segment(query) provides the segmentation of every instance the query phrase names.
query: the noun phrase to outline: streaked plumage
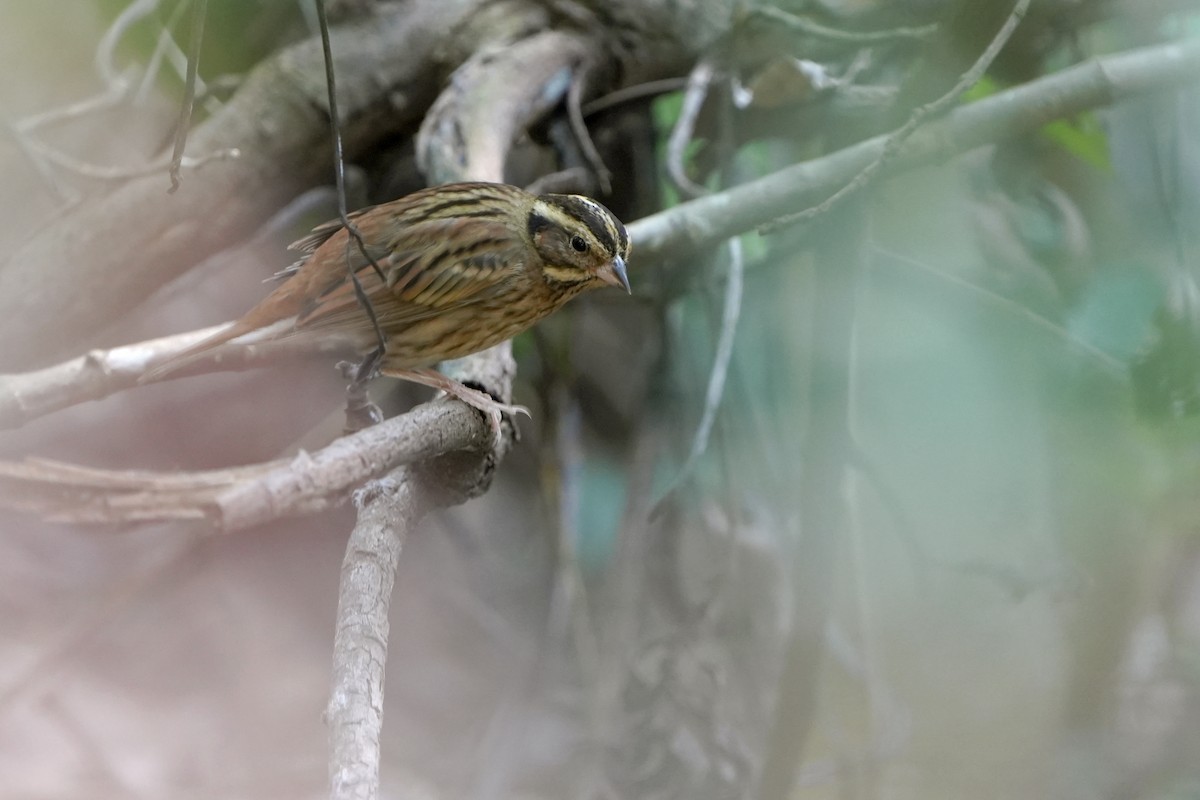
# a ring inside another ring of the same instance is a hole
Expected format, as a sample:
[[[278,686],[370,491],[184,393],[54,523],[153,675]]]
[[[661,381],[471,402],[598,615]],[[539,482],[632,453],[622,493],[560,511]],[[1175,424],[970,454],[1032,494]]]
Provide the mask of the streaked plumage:
[[[491,347],[523,331],[583,291],[607,284],[629,289],[624,266],[631,247],[624,226],[602,204],[574,195],[533,195],[511,185],[488,183],[461,183],[429,188],[389,203],[357,211],[350,216],[383,274],[382,281],[339,222],[324,224],[290,247],[304,254],[289,278],[232,326],[159,367],[157,374],[173,371],[219,345],[234,340],[253,342],[302,337],[343,338],[366,354],[378,340],[348,278],[348,258],[374,308],[388,347],[380,363],[381,372],[436,385],[461,397],[461,393],[439,381],[430,382],[427,367]]]

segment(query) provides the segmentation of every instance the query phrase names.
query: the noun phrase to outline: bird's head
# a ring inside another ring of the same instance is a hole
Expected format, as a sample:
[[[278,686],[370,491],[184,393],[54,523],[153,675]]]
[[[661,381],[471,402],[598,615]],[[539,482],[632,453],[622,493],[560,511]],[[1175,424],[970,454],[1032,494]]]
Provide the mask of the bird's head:
[[[542,274],[549,284],[564,287],[582,288],[598,282],[630,290],[626,267],[630,249],[629,237],[623,224],[603,205],[586,197],[575,195],[546,194],[535,198],[528,216],[528,234],[542,261]]]

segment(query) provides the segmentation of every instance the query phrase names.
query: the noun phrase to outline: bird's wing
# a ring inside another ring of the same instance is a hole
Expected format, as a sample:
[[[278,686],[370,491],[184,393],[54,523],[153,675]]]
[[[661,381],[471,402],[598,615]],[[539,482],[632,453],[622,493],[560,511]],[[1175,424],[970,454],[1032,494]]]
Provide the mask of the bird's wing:
[[[419,221],[406,225],[389,246],[369,249],[385,275],[382,282],[355,244],[350,243],[350,260],[382,326],[401,326],[448,310],[495,297],[521,272],[526,245],[502,221],[462,217]],[[336,326],[346,321],[349,315],[362,315],[352,284],[345,274],[326,276],[330,283],[307,295],[311,298],[297,320],[297,329]],[[343,247],[332,240],[325,246]]]
[[[334,219],[315,226],[305,237],[288,244],[288,250],[307,254],[311,254],[334,235],[344,228],[341,219]],[[346,218],[355,224],[379,206],[367,206],[348,213]]]

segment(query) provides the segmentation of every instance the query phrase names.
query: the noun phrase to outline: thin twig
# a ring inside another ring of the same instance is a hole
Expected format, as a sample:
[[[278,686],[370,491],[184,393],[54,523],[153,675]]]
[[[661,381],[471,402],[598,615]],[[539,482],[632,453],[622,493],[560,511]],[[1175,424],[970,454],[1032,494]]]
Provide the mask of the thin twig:
[[[176,192],[180,184],[180,170],[195,102],[197,73],[206,15],[207,0],[193,0],[192,24],[186,72],[183,98],[175,133],[174,145],[169,172],[171,183],[170,193]]]
[[[706,390],[704,412],[694,435],[690,452],[682,473],[697,462],[707,449],[710,434],[723,398],[726,380],[742,306],[744,267],[744,256],[740,238],[731,238],[728,243],[729,263],[720,331]]]
[[[855,45],[867,45],[885,43],[900,40],[924,40],[936,33],[938,26],[934,24],[912,27],[899,27],[878,31],[848,31],[824,25],[807,18],[795,15],[773,6],[759,5],[745,11],[747,20],[760,17],[769,23],[777,24],[794,32],[836,43]]]
[[[651,509],[650,519],[656,518],[666,502],[690,476],[707,449],[712,429],[724,396],[726,380],[742,306],[744,275],[744,259],[741,238],[734,237],[728,241],[729,264],[722,315],[721,326],[705,393],[705,403],[701,420],[694,433],[689,454],[669,487]]]
[[[130,167],[96,165],[75,158],[35,139],[30,138],[25,141],[29,148],[47,161],[86,178],[107,181],[123,181],[167,171],[176,179],[181,169],[195,170],[215,161],[238,159],[241,155],[239,148],[230,148],[194,157],[183,156],[176,160],[160,160],[140,166]]]
[[[541,175],[532,182],[524,187],[527,192],[537,195],[548,193],[587,193],[583,188],[589,185],[591,174],[587,168],[582,166],[575,166],[558,171]]]
[[[604,112],[624,104],[683,90],[687,85],[688,77],[675,77],[641,83],[621,88],[587,103],[582,106],[583,117],[587,118]]]
[[[944,112],[965,92],[979,81],[1007,42],[1027,11],[1032,0],[1017,0],[1012,11],[988,46],[968,71],[964,73],[950,90],[935,100],[915,109],[904,124],[888,136],[883,149],[877,159],[863,169],[849,182],[820,204],[795,213],[780,217],[760,227],[759,232],[766,235],[781,227],[809,220],[827,212],[844,199],[864,188],[901,149],[905,143],[927,118]]]
[[[1025,305],[990,289],[907,256],[875,246],[874,252],[896,263],[922,272],[949,286],[961,289],[1029,323],[1033,327],[1044,331],[1073,349],[1110,377],[1124,382],[1129,380],[1129,370],[1123,362],[1076,335],[1067,328],[1037,312]]]
[[[145,101],[153,87],[164,57],[170,51],[173,61],[182,57],[182,71],[186,82],[187,66],[187,56],[182,53],[171,32],[180,18],[187,10],[191,0],[183,0],[172,12],[159,32],[155,48],[147,62],[140,84],[134,95],[134,105],[139,104]],[[197,75],[196,93],[202,91],[202,83]]]
[[[97,47],[96,66],[102,80],[109,92],[124,92],[129,88],[125,75],[120,73],[115,64],[115,55],[118,44],[131,27],[143,18],[153,13],[158,5],[158,0],[135,0],[122,10],[102,37]]]
[[[213,516],[224,531],[242,530],[281,517],[303,513],[312,502],[330,500],[338,503],[346,492],[400,465],[431,459],[449,452],[468,451],[483,452],[492,440],[490,429],[477,411],[458,401],[440,401],[420,405],[408,412],[352,434],[341,437],[311,456],[298,457],[291,465],[274,469],[255,482],[242,481],[217,496],[213,502]]]
[[[380,354],[386,350],[386,341],[374,308],[363,287],[350,258],[350,239],[354,242],[363,256],[373,268],[380,280],[386,282],[384,271],[367,249],[361,233],[348,217],[345,187],[345,164],[338,109],[335,76],[328,24],[324,0],[315,0],[322,45],[328,100],[338,201],[339,219],[349,235],[346,248],[347,271],[357,300],[369,319],[376,335]]]
[[[133,72],[132,68],[108,83],[103,91],[95,95],[65,106],[27,116],[12,123],[15,130],[25,133],[30,133],[40,128],[53,124],[71,120],[119,105],[128,95],[132,82],[130,76]]]
[[[723,398],[742,301],[744,270],[744,256],[741,238],[734,236],[726,242],[729,262],[720,330],[705,394],[705,402],[701,420],[694,434],[689,454],[671,485],[650,510],[650,519],[656,518],[666,502],[689,477],[708,447],[710,436]],[[702,62],[692,74],[679,121],[672,132],[670,146],[683,150],[694,126],[694,118],[703,102],[713,78],[712,63]],[[735,148],[730,94],[725,92],[717,138],[725,167],[722,181],[728,181]],[[678,180],[688,181],[680,161]],[[708,189],[691,184],[699,192],[709,194]],[[684,117],[692,117],[690,121],[683,123]]]
[[[594,66],[589,63],[583,63],[572,77],[566,100],[568,122],[584,158],[595,174],[598,183],[602,193],[607,196],[612,190],[612,173],[607,167],[590,134],[582,110],[582,100],[586,85]]]
[[[706,99],[715,74],[714,62],[706,58],[699,62],[688,77],[687,86],[679,116],[669,136],[667,147],[667,170],[672,182],[681,193],[690,199],[710,193],[706,188],[694,182],[688,177],[686,167],[686,152],[693,139],[697,119]]]

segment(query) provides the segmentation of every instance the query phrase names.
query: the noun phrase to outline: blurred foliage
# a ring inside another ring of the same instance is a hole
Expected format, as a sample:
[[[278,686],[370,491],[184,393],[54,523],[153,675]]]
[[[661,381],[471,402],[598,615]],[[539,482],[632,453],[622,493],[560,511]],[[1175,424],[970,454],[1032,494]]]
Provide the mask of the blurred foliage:
[[[1060,147],[1062,151],[1080,159],[1094,168],[1106,170],[1111,169],[1106,135],[1094,114],[1086,113],[1075,118],[1057,120],[1048,124],[1041,129],[1040,134],[1048,141]],[[963,95],[962,102],[968,103],[993,95],[1005,87],[992,77],[986,76]]]
[[[1154,274],[1143,265],[1124,266],[1112,265],[1094,274],[1081,300],[1070,312],[1067,327],[1069,335],[1111,356],[1123,364],[1129,364],[1135,356],[1144,351],[1154,338],[1154,319],[1163,302],[1163,288]]]
[[[211,80],[218,76],[243,74],[282,45],[309,34],[308,19],[304,12],[305,4],[292,0],[208,0],[199,65],[200,78]],[[132,63],[144,64],[150,60],[164,32],[170,32],[179,47],[186,49],[192,20],[191,0],[161,0],[153,12],[133,25],[121,39],[120,52]],[[104,20],[111,21],[130,6],[128,0],[93,0]],[[164,70],[159,78],[161,88],[176,95],[184,84],[181,75],[173,70]]]
[[[857,632],[859,646],[876,653],[879,684],[863,687],[833,655],[821,700],[828,704],[806,757],[813,765],[869,749],[888,726],[881,691],[913,712],[924,731],[913,734],[895,765],[872,761],[879,783],[900,796],[962,796],[985,786],[998,796],[1020,796],[1040,764],[1073,790],[1127,779],[1138,756],[1115,754],[1138,729],[1117,720],[1138,704],[1113,693],[1169,684],[1186,696],[1180,735],[1196,737],[1196,672],[1172,672],[1200,647],[1196,625],[1174,630],[1179,651],[1150,656],[1137,644],[1139,627],[1194,607],[1195,597],[1172,606],[1173,581],[1196,581],[1200,445],[1196,308],[1179,312],[1180,274],[1197,274],[1190,244],[1194,218],[1182,188],[1153,204],[1130,194],[1129,178],[1147,183],[1158,173],[1193,188],[1200,168],[1196,117],[1177,113],[1142,119],[1137,138],[1112,148],[1113,113],[1101,112],[1048,124],[1036,135],[891,180],[873,190],[868,276],[856,302],[852,425],[866,470],[855,470],[847,500],[857,523],[842,547],[842,597],[831,623]],[[825,424],[806,407],[814,360],[811,320],[814,287],[805,235],[748,236],[747,294],[717,434],[683,494],[698,506],[713,501],[790,537],[811,426]],[[681,453],[699,418],[719,323],[723,255],[714,251],[693,273],[709,276],[671,308],[673,410]],[[770,173],[788,161],[778,147],[756,141],[738,153],[745,175]],[[1163,766],[1161,796],[1189,796],[1195,766]],[[662,142],[679,111],[677,95],[654,106]],[[963,103],[993,95],[1004,87],[989,77],[969,92]],[[1131,658],[1149,658],[1154,666],[1134,679],[1125,671]],[[1193,92],[1160,99],[1166,108],[1190,109]],[[1150,161],[1127,161],[1138,145],[1155,150]],[[1016,768],[996,771],[989,752]]]
[[[709,688],[700,704],[730,731],[752,740],[759,719],[729,699],[740,692],[767,705],[775,675],[711,665],[750,663],[770,674],[786,634],[781,607],[807,588],[789,582],[794,562],[833,574],[814,733],[805,752],[806,797],[881,795],[891,797],[1195,797],[1195,757],[1174,759],[1172,748],[1200,738],[1198,586],[1200,579],[1200,322],[1197,318],[1200,198],[1200,91],[1188,89],[1047,125],[1038,133],[874,184],[863,203],[869,222],[857,264],[817,264],[812,231],[835,224],[835,214],[798,229],[744,236],[745,290],[725,389],[706,451],[686,475],[681,474],[704,410],[731,269],[726,247],[674,264],[659,297],[636,281],[634,303],[651,308],[612,367],[598,356],[626,331],[620,315],[580,353],[563,318],[515,342],[523,376],[548,397],[538,468],[520,472],[518,452],[502,473],[515,479],[486,498],[506,511],[481,523],[541,514],[529,485],[543,479],[550,523],[523,538],[512,560],[509,591],[528,590],[536,542],[564,532],[591,589],[610,579],[618,589],[590,607],[597,620],[631,593],[637,624],[658,624],[654,668],[679,651],[703,656],[684,677]],[[810,443],[832,420],[811,398],[830,365],[850,376],[851,458],[829,504],[844,504],[851,523],[828,564],[804,549],[802,483],[814,468]],[[303,4],[288,0],[210,0],[201,76],[242,73],[277,46],[310,30]],[[815,109],[801,106],[768,137],[747,139],[724,172],[733,183],[770,173],[820,148]],[[1074,38],[1054,30],[1046,63],[1070,63],[1076,45],[1107,51],[1200,26],[1200,15],[1180,13],[1171,26],[1112,25]],[[857,269],[850,348],[831,352],[812,324],[826,297],[817,272]],[[602,384],[647,384],[645,405],[593,415],[555,406],[554,380],[578,389],[582,375]],[[182,0],[166,0],[120,42],[122,57],[139,64],[151,58],[164,27],[185,43],[190,22]],[[662,505],[633,544],[656,552],[631,564],[621,561],[624,512],[646,496]],[[655,156],[660,168],[683,98],[675,91],[651,102]],[[613,685],[660,676],[631,644],[598,672]],[[703,762],[699,738],[682,722],[667,737],[673,756]],[[503,594],[503,570],[462,570],[472,592]],[[522,649],[516,623],[486,608],[498,648]],[[685,159],[700,174],[715,161],[703,124]],[[588,418],[571,453],[554,438],[573,413]],[[639,435],[653,439],[653,465],[640,474],[632,467]],[[1005,89],[1004,81],[986,77],[962,99],[971,103]],[[631,691],[651,720],[671,701]],[[657,193],[669,207],[682,199],[663,174]],[[109,22],[129,0],[94,0]],[[174,96],[182,79],[164,69],[159,86]],[[637,346],[653,348],[660,333],[664,354],[638,361]],[[1162,646],[1148,646],[1146,630],[1164,630]],[[437,704],[420,697],[418,723]]]

